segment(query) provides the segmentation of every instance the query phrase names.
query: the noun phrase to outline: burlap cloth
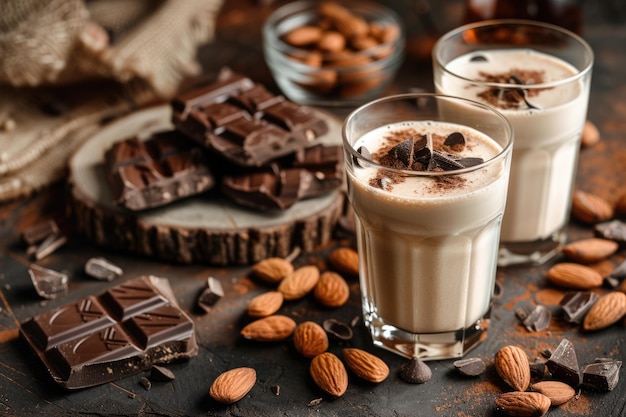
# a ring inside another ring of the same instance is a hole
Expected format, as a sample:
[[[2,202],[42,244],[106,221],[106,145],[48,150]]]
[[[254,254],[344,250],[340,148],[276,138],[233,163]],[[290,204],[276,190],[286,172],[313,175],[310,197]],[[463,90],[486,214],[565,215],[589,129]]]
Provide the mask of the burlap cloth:
[[[182,81],[199,73],[201,69],[196,57],[198,46],[213,39],[215,19],[223,0],[21,0],[17,1],[0,1],[0,202],[27,195],[63,177],[66,173],[68,157],[91,133],[112,118],[140,106],[169,99],[175,94]]]

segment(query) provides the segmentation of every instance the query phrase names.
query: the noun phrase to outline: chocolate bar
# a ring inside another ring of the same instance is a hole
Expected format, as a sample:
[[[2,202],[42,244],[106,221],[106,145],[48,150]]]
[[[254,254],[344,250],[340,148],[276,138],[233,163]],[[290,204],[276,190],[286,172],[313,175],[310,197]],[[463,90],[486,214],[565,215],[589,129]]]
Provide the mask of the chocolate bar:
[[[68,389],[83,388],[109,382],[150,369],[154,364],[170,362],[174,360],[191,358],[198,353],[193,322],[178,306],[167,279],[150,276],[142,276],[113,287],[99,296],[90,296],[36,316],[21,324],[20,333],[45,366],[55,382]]]
[[[222,184],[222,189],[225,194],[239,204],[263,210],[283,210],[290,207],[300,200],[323,195],[339,187],[342,183],[341,170],[342,162],[341,147],[316,145],[296,152],[294,160],[289,168],[279,169],[275,172],[255,172],[250,174],[224,177]]]
[[[315,114],[311,108],[293,103],[282,96],[277,96],[268,91],[265,87],[227,69],[223,69],[214,83],[175,98],[171,104],[173,112],[172,121],[177,129],[208,149],[241,166],[261,166],[272,160],[287,155],[312,144],[314,140],[328,131],[327,123]]]
[[[105,153],[105,167],[113,191],[115,203],[135,211],[161,206],[176,200],[204,192],[212,188],[215,181],[204,159],[202,149],[193,145],[185,136],[175,131],[163,131],[155,134],[144,141],[134,137],[114,143]]]

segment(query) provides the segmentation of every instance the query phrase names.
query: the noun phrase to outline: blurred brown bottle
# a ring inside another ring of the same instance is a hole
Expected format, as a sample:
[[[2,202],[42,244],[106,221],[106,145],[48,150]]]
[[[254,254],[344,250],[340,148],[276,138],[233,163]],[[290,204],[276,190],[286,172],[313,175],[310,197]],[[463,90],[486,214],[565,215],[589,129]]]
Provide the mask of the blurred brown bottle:
[[[582,34],[583,18],[581,0],[465,0],[465,11],[464,22],[467,23],[490,19],[505,19],[510,18],[527,19],[545,22],[560,26],[578,34]]]

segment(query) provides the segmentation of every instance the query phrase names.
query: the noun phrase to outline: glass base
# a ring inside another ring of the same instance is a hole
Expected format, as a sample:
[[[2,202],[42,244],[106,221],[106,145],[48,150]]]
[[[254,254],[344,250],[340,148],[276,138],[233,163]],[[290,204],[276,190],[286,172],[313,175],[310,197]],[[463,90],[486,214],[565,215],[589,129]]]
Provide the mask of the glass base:
[[[489,326],[489,312],[482,318],[467,328],[454,331],[439,333],[415,334],[398,328],[386,322],[375,313],[365,313],[364,322],[370,332],[375,345],[405,357],[410,358],[416,357],[425,361],[458,358],[463,356],[486,339]]]
[[[567,239],[567,235],[564,227],[547,238],[535,241],[525,242],[500,242],[498,257],[498,266],[502,267],[515,266],[539,266],[546,262],[558,253],[566,243]]]

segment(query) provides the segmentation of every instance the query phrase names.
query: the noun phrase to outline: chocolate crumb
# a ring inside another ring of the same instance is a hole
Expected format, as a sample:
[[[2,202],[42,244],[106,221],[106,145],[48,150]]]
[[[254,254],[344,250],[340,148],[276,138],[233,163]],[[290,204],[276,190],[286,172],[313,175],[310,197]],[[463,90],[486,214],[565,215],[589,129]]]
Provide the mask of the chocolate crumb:
[[[277,396],[281,395],[280,394],[280,385],[275,384],[270,387],[273,394]]]
[[[150,379],[154,381],[165,382],[174,381],[175,377],[174,373],[168,369],[164,367],[156,365],[153,365],[151,369]]]
[[[310,407],[318,405],[323,401],[323,398],[318,398],[311,400],[307,405],[307,407]]]
[[[151,382],[149,379],[145,377],[141,377],[140,380],[141,385],[147,390],[150,390],[152,386]]]

